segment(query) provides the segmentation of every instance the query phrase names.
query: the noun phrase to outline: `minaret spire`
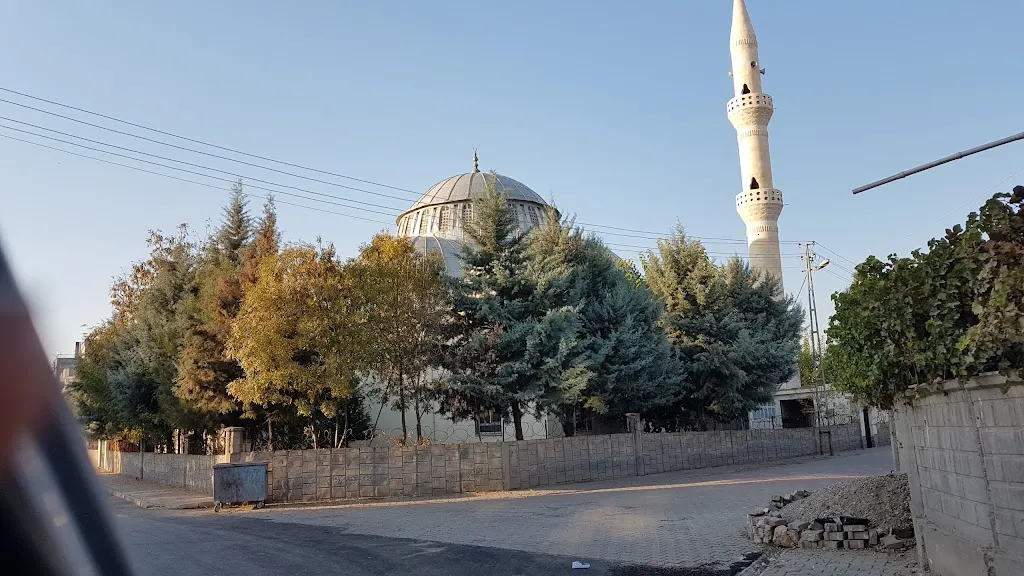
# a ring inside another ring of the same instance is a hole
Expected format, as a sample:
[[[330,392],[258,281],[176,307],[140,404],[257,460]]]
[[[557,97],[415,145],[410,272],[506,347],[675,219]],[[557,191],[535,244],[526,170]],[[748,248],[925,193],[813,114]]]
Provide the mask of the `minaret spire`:
[[[751,41],[756,44],[756,36],[744,0],[734,0],[733,15],[733,19],[730,40],[735,45],[738,41],[743,40]]]
[[[478,159],[477,150],[478,149],[474,148],[473,157],[473,173],[478,173],[480,172],[478,164]]]
[[[757,39],[744,0],[734,0],[730,45],[735,97],[727,103],[728,118],[737,131],[742,188],[736,199],[737,210],[746,225],[750,266],[777,277],[781,286],[782,274],[778,222],[783,206],[782,192],[774,187],[769,147],[768,126],[774,111],[772,97],[762,92],[761,78],[763,73],[759,59]]]

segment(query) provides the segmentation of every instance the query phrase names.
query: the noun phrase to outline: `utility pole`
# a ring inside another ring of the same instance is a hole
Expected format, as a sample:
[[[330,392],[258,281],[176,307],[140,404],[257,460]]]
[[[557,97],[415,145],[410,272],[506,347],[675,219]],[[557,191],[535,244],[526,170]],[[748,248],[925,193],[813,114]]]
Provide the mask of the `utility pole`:
[[[820,451],[821,404],[822,396],[826,388],[825,376],[821,360],[823,356],[823,348],[820,335],[820,329],[818,320],[814,287],[813,273],[827,266],[830,261],[824,260],[815,266],[814,262],[817,256],[811,249],[816,243],[812,241],[803,244],[804,252],[802,258],[805,264],[805,269],[808,300],[809,326],[809,340],[813,362],[821,376],[820,385],[815,383],[813,389],[815,419],[814,424],[818,438]]]

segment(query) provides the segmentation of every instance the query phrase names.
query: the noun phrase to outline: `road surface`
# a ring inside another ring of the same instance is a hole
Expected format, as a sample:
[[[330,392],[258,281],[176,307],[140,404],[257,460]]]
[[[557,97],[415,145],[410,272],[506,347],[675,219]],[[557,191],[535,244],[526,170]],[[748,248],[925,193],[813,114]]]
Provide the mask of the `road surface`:
[[[891,467],[891,451],[883,447],[829,458],[758,468],[723,468],[567,486],[560,490],[509,493],[473,498],[331,507],[271,507],[256,511],[147,511],[121,501],[115,503],[117,518],[141,574],[258,576],[274,574],[463,574],[477,576],[495,574],[583,574],[570,568],[573,559],[592,564],[586,575],[730,576],[759,554],[760,548],[744,536],[744,512],[769,500],[772,495],[804,488],[813,490],[855,476],[887,473]]]

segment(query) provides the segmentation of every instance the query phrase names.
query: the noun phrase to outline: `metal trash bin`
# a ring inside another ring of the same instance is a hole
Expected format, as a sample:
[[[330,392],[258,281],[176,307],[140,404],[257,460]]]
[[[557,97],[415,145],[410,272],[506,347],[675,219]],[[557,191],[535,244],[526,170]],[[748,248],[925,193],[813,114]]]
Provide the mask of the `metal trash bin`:
[[[230,463],[214,464],[213,469],[213,495],[215,511],[219,511],[224,504],[253,503],[256,508],[262,508],[267,498],[267,462],[247,462],[245,463]]]

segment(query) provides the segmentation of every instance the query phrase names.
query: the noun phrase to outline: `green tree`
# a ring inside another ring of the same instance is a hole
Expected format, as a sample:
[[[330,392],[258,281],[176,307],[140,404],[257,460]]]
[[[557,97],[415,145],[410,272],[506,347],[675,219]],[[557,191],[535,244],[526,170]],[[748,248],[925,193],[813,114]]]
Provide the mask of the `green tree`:
[[[175,392],[178,396],[206,415],[204,430],[214,430],[227,423],[237,423],[239,405],[227,393],[228,384],[242,376],[241,365],[226,356],[224,348],[231,332],[231,326],[241,306],[243,297],[243,278],[247,255],[253,251],[250,246],[252,228],[241,181],[237,181],[232,188],[229,204],[225,207],[222,224],[208,242],[200,269],[193,285],[189,287],[189,296],[185,310],[189,326],[184,337],[184,344],[179,360],[179,376]],[[274,216],[272,212],[263,219],[270,217],[272,226]]]
[[[560,345],[571,352],[561,372],[565,376],[548,387],[541,406],[559,418],[567,435],[574,435],[577,418],[592,415],[622,421],[626,413],[644,411],[671,402],[673,390],[679,390],[678,369],[670,343],[658,323],[663,308],[652,292],[644,285],[638,272],[631,264],[618,258],[594,236],[587,236],[569,220],[560,220],[556,211],[550,208],[544,223],[530,233],[527,268],[536,286],[534,297],[537,306],[546,310],[570,310],[576,317],[576,331]]]
[[[941,238],[929,240],[926,251],[916,250],[904,259],[891,254],[885,262],[872,256],[857,267],[853,283],[847,290],[832,296],[837,309],[830,321],[828,332],[830,344],[826,367],[837,374],[837,387],[864,402],[887,409],[911,386],[930,385],[951,378],[967,378],[988,370],[1009,371],[1024,366],[1024,342],[1019,328],[1024,317],[1022,280],[1024,215],[1020,212],[1024,199],[1024,187],[1015,187],[1013,194],[997,194],[976,213],[969,214],[965,226],[955,225]]]
[[[70,385],[69,393],[76,408],[76,415],[82,424],[87,435],[95,438],[114,439],[126,434],[125,421],[115,401],[108,377],[108,373],[112,365],[114,348],[117,344],[120,337],[119,331],[125,328],[109,319],[89,332],[84,341],[84,350],[78,361],[75,381]]]
[[[180,402],[173,392],[177,376],[177,362],[184,332],[182,312],[183,299],[196,274],[196,255],[194,245],[187,239],[188,229],[182,225],[177,236],[166,236],[152,231],[147,242],[151,250],[150,258],[134,266],[127,279],[115,285],[115,293],[133,293],[132,297],[124,301],[126,310],[115,310],[114,320],[118,327],[110,347],[105,375],[111,396],[121,415],[122,424],[150,442],[169,444],[173,429],[181,428],[190,429],[196,425],[196,415],[191,407]]]
[[[486,175],[487,193],[473,201],[473,219],[465,225],[467,240],[462,255],[462,278],[453,284],[454,319],[452,323],[453,332],[446,346],[443,364],[450,376],[442,390],[441,408],[457,418],[475,417],[486,411],[494,410],[511,415],[517,439],[523,439],[522,414],[536,406],[538,401],[551,386],[565,379],[564,370],[572,347],[563,345],[566,334],[574,334],[576,318],[569,310],[540,310],[533,300],[534,286],[525,271],[524,238],[520,233],[515,215],[504,194],[496,190],[494,175]]]
[[[796,372],[802,319],[801,309],[791,297],[783,297],[777,280],[753,270],[743,261],[733,258],[721,266],[712,262],[700,242],[688,240],[679,228],[667,239],[658,241],[658,251],[650,251],[642,258],[646,283],[666,302],[666,312],[662,321],[682,365],[685,384],[680,399],[660,418],[664,425],[682,420],[705,429],[714,423],[738,419],[757,406],[771,400],[773,393]]]

